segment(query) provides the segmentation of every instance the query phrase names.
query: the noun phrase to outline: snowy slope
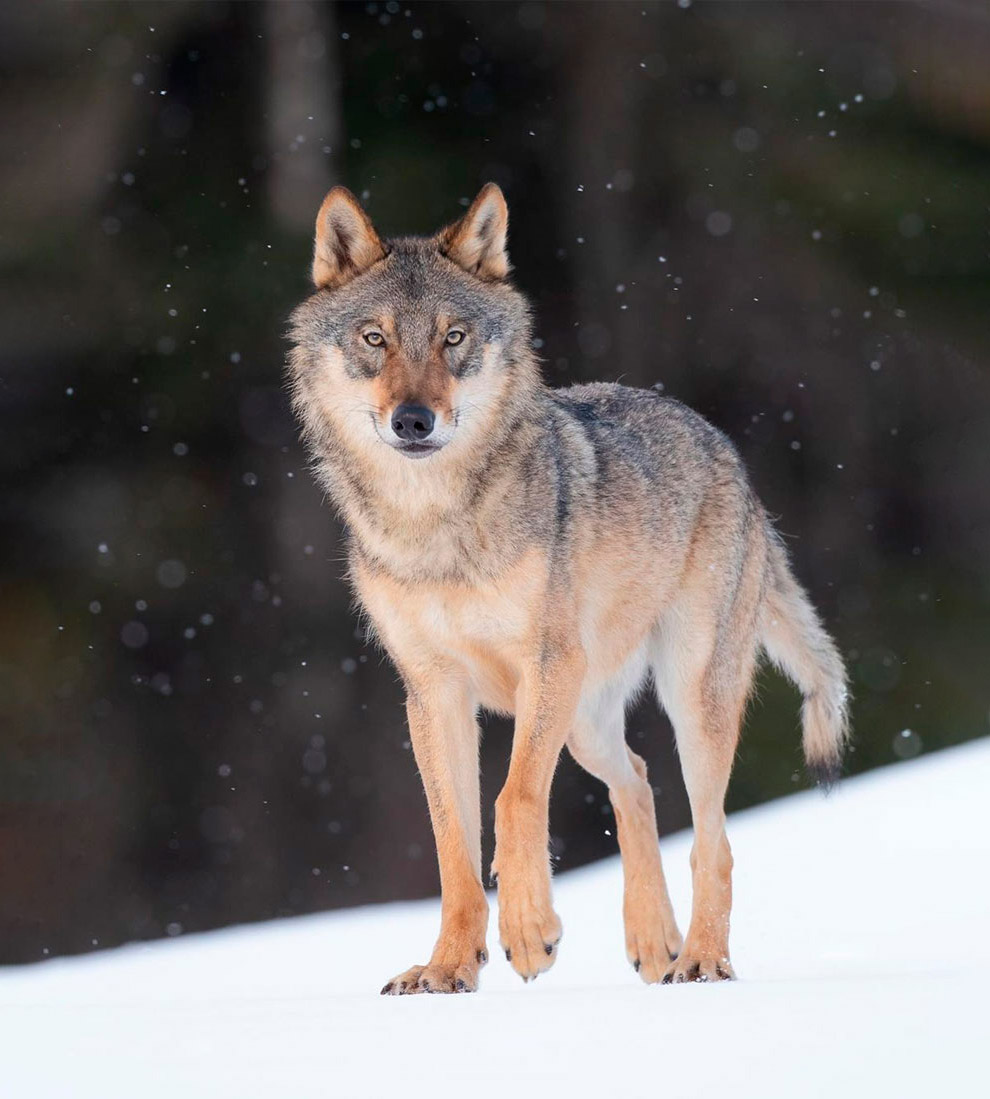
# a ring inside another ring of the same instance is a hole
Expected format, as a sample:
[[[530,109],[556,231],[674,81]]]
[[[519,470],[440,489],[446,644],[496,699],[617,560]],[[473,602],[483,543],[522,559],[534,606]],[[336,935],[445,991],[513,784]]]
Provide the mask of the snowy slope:
[[[555,894],[566,932],[557,966],[526,987],[498,954],[493,918],[489,940],[492,956],[478,995],[384,998],[376,993],[387,977],[428,956],[439,918],[435,901],[377,907],[173,940],[0,973],[0,1094],[7,1099],[155,1099],[167,1096],[293,1099],[454,1093],[520,1099],[531,1095],[774,1097],[987,1095],[990,998],[990,834],[984,809],[990,787],[990,740],[847,781],[827,800],[812,792],[738,815],[729,821],[736,863],[733,951],[738,983],[644,987],[624,960],[619,865],[613,860],[558,878]],[[683,931],[689,910],[688,836],[678,834],[662,843],[666,869]]]

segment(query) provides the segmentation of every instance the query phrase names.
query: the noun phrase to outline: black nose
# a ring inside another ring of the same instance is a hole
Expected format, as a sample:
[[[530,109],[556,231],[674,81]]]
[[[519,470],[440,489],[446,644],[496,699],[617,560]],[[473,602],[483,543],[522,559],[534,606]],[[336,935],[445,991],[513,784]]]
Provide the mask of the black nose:
[[[432,433],[435,422],[435,417],[433,412],[426,407],[404,404],[398,407],[392,417],[392,427],[395,434],[401,439],[411,441],[418,441],[425,440]]]

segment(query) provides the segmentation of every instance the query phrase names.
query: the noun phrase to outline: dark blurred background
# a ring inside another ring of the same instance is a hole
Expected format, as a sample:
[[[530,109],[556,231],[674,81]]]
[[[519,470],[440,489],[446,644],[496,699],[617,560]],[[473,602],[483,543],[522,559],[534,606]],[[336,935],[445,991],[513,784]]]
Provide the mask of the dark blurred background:
[[[707,415],[737,442],[853,672],[856,743],[849,772],[886,765],[990,732],[990,459],[990,15],[984,2],[906,3],[35,3],[0,7],[2,174],[0,181],[0,461],[3,469],[0,631],[0,962],[20,962],[245,921],[436,892],[438,884],[428,818],[410,750],[395,673],[358,630],[342,580],[342,535],[309,475],[281,385],[286,314],[308,291],[311,225],[326,188],[343,181],[360,196],[383,233],[430,231],[454,217],[488,178],[507,191],[516,277],[537,308],[539,351],[552,384],[601,378],[662,387]],[[767,671],[752,709],[729,797],[736,809],[802,789],[797,693]],[[550,827],[560,870],[615,852],[605,790],[566,760],[557,775]],[[649,702],[630,715],[629,737],[650,763],[664,832],[690,820],[667,724]],[[483,753],[486,823],[508,761],[510,727],[487,720]]]

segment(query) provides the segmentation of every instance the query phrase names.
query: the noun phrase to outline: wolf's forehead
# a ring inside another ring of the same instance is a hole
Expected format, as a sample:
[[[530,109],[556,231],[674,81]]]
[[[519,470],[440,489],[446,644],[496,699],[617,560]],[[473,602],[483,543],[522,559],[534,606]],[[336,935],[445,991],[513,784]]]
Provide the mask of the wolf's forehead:
[[[434,331],[438,323],[475,319],[491,310],[486,305],[484,293],[467,284],[452,271],[445,269],[450,265],[442,258],[400,254],[390,256],[379,278],[368,283],[364,304],[380,311],[388,317],[400,335],[423,337]]]
[[[399,253],[390,257],[386,266],[387,272],[383,288],[387,290],[389,301],[398,308],[413,308],[419,311],[436,313],[453,309],[479,309],[478,294],[463,284],[464,280],[457,277],[450,264],[437,254]]]

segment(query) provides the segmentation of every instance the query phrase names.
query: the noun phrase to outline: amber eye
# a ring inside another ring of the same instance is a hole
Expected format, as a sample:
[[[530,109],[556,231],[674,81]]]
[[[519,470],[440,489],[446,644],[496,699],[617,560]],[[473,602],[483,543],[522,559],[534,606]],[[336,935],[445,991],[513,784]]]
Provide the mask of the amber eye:
[[[370,331],[364,334],[364,340],[368,345],[376,348],[384,346],[385,342],[384,336],[379,331]]]
[[[446,346],[456,346],[462,343],[465,337],[465,333],[461,330],[457,329],[452,329],[447,335],[445,340]]]

